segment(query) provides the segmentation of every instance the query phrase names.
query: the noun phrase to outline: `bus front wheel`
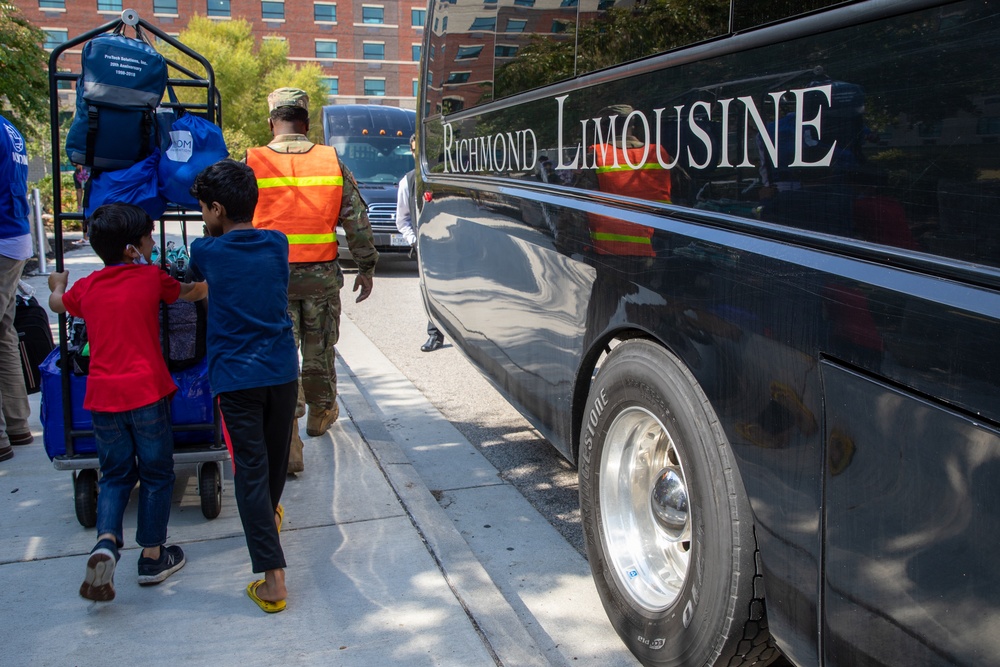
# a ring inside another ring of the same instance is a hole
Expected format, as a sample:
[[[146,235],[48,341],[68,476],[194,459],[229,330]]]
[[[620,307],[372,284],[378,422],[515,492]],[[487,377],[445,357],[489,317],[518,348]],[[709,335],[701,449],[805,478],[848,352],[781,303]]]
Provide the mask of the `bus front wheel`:
[[[591,387],[580,436],[579,481],[581,508],[588,560],[607,615],[629,649],[645,666],[716,665],[767,665],[778,656],[768,632],[750,507],[718,418],[690,372],[663,348],[646,340],[629,340],[612,349]]]

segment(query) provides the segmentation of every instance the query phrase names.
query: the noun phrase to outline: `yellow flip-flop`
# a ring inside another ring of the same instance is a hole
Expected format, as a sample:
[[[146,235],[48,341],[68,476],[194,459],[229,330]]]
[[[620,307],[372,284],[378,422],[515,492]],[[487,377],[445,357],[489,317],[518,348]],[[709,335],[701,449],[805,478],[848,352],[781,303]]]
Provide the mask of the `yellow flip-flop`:
[[[275,513],[278,517],[278,520],[276,524],[277,532],[281,533],[281,529],[284,517],[284,510],[282,505],[278,503]]]
[[[246,591],[249,597],[266,613],[276,613],[285,610],[286,604],[285,600],[274,602],[261,599],[256,593],[257,588],[261,585],[265,583],[265,580],[258,580],[248,584]]]

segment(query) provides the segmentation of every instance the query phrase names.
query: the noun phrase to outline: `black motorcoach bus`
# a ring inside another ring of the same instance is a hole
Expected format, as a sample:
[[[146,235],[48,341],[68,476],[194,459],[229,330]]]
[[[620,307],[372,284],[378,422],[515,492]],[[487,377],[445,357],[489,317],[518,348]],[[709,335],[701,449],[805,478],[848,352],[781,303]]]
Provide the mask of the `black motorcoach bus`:
[[[1000,296],[1000,4],[986,1],[666,0],[433,0],[424,45],[419,113],[418,221],[422,287],[430,314],[445,333],[579,470],[582,517],[589,562],[609,618],[628,647],[646,665],[765,665],[782,655],[797,666],[994,665],[1000,661]]]

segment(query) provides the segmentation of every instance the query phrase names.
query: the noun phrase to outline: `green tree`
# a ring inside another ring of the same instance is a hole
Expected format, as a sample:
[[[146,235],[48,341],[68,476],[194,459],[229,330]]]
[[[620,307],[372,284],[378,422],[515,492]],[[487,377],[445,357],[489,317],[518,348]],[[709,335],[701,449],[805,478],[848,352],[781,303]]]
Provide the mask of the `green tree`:
[[[45,33],[30,23],[14,5],[0,1],[0,102],[4,115],[27,137],[35,136],[36,128],[43,127],[49,112],[47,66],[48,54],[41,46],[45,38]]]
[[[243,19],[219,22],[195,15],[178,37],[179,41],[208,60],[212,65],[222,100],[223,131],[233,159],[242,159],[247,148],[266,144],[271,138],[267,123],[267,94],[273,89],[285,86],[299,88],[307,92],[310,98],[311,126],[310,135],[313,140],[322,143],[320,113],[328,91],[321,80],[323,70],[314,63],[297,66],[287,61],[288,45],[284,40],[264,39],[258,44],[253,36],[251,23]],[[203,68],[194,60],[179,53],[169,45],[161,44],[158,48],[166,57],[196,73],[204,74]],[[177,89],[177,96],[182,101],[205,101],[202,92],[189,89]]]

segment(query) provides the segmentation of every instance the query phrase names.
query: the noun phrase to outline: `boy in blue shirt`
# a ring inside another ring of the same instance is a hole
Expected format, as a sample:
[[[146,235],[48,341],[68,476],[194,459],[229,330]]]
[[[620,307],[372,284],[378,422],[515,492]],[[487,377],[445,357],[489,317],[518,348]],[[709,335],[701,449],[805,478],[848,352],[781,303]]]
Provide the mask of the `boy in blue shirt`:
[[[266,613],[280,612],[286,607],[285,562],[278,535],[283,512],[279,503],[285,482],[297,397],[298,357],[287,308],[288,264],[288,240],[281,232],[253,228],[252,221],[258,198],[255,174],[247,165],[227,159],[206,168],[196,179],[190,193],[199,200],[209,237],[192,241],[189,266],[194,279],[207,281],[211,297],[208,310],[207,341],[210,386],[218,402],[225,441],[231,452],[235,468],[235,493],[254,572],[264,572],[266,578],[249,583],[246,594]]]

